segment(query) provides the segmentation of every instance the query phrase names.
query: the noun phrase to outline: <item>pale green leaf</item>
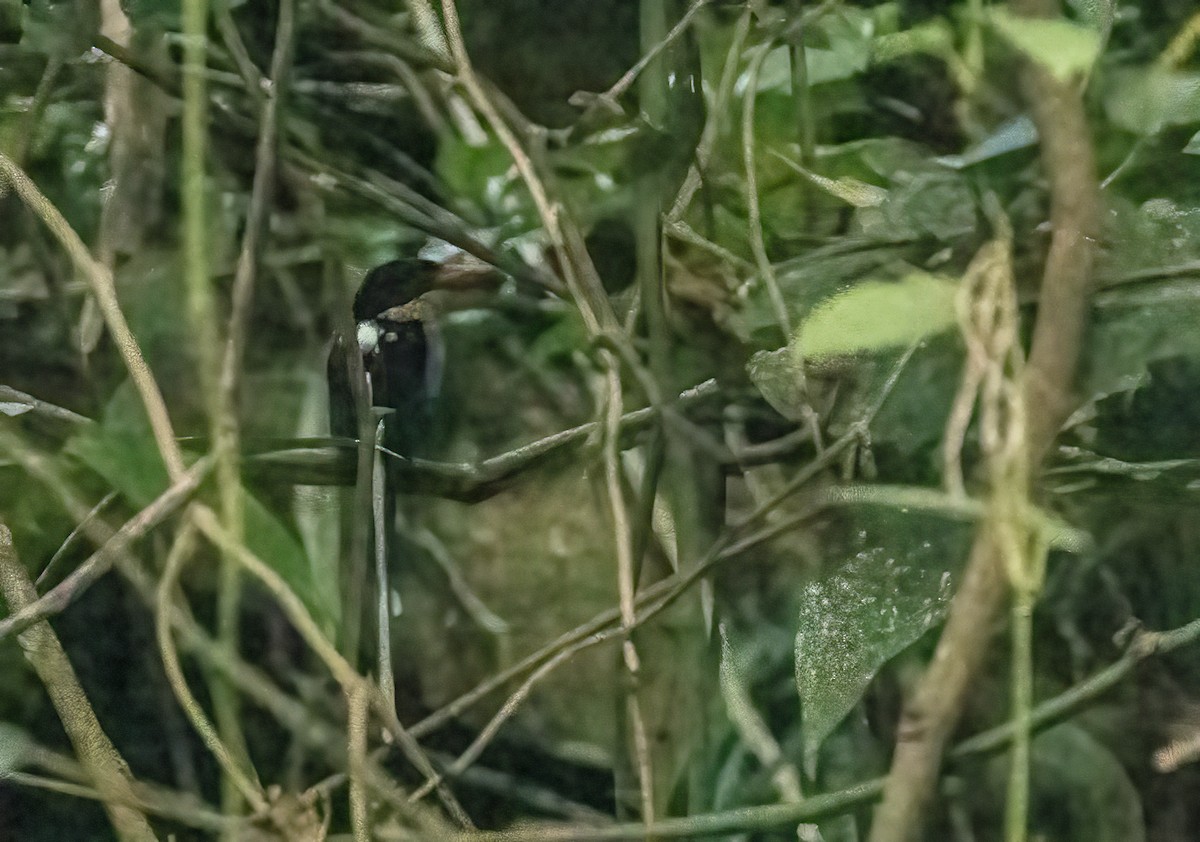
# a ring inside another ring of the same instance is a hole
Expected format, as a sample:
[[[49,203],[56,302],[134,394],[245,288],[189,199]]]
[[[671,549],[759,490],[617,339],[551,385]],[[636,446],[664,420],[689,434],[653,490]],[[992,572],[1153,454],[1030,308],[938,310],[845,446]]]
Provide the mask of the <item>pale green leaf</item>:
[[[761,351],[754,353],[747,365],[747,371],[751,380],[766,400],[780,415],[793,421],[801,421],[808,405],[804,384],[803,367],[787,347],[769,351]]]
[[[943,156],[937,159],[941,163],[954,169],[959,169],[1018,150],[1034,146],[1038,139],[1038,132],[1031,118],[1025,114],[1007,121],[981,140],[960,154]]]
[[[804,589],[795,638],[796,681],[802,707],[805,769],[815,775],[819,747],[858,702],[879,668],[943,619],[953,588],[953,579],[963,556],[972,527],[952,524],[927,514],[897,510],[858,511],[854,516],[859,538],[851,556],[837,571],[811,583]]]
[[[1100,33],[1091,28],[1060,19],[1041,19],[1018,17],[1001,8],[992,8],[989,14],[990,22],[997,32],[1014,47],[1045,68],[1061,81],[1070,81],[1073,77],[1085,75],[1091,68],[1100,52],[1102,41]]]
[[[858,283],[818,305],[800,327],[790,346],[793,356],[808,360],[877,351],[897,346],[904,346],[947,329],[956,324],[955,299],[959,285],[953,279],[914,270],[897,281],[867,281]]]
[[[833,179],[811,172],[785,156],[771,149],[772,154],[810,182],[820,189],[854,207],[862,208],[880,206],[887,198],[889,193],[886,189],[846,176]]]
[[[1155,66],[1150,68],[1141,68],[1121,70],[1108,74],[1104,104],[1109,119],[1117,126],[1142,136],[1154,135],[1167,126],[1200,122],[1200,73],[1178,71]]]
[[[954,53],[954,33],[944,18],[936,18],[903,31],[879,35],[874,42],[874,61],[879,62],[893,61],[904,56],[921,53],[944,58]]]
[[[27,734],[20,728],[8,722],[0,722],[0,780],[6,775],[21,768],[27,762],[31,742]]]

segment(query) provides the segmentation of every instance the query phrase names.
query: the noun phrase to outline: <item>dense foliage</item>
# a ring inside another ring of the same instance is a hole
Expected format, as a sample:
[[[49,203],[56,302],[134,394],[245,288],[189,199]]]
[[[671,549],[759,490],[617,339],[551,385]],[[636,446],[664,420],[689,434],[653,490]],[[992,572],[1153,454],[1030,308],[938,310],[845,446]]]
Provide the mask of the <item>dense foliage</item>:
[[[1188,2],[750,2],[472,0],[404,3],[0,0],[0,606],[0,838],[477,839],[517,826],[515,838],[896,839],[1184,840],[1198,838],[1199,580],[1193,569],[1200,476],[1200,17]],[[351,336],[350,300],[367,269],[415,255],[487,274],[484,289],[437,289],[418,312],[437,351],[422,438],[405,453],[373,452],[369,420],[354,440],[329,436],[326,367],[332,335]],[[382,504],[385,474],[401,491],[395,511]]]

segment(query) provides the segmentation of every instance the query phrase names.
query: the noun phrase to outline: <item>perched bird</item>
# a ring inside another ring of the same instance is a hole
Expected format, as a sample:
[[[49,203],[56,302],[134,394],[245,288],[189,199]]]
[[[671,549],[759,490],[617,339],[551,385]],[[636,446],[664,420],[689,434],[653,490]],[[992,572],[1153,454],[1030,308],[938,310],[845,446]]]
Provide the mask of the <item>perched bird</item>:
[[[393,260],[369,271],[355,296],[352,309],[357,346],[362,357],[370,405],[396,410],[385,424],[385,447],[410,456],[418,448],[423,422],[428,421],[431,397],[435,394],[440,377],[436,347],[432,353],[424,321],[431,313],[420,297],[435,288],[441,264],[421,259]],[[344,339],[339,332],[331,348],[327,365],[331,435],[356,439],[359,433],[356,406]]]
[[[440,388],[443,357],[437,323],[437,311],[445,306],[450,290],[463,292],[495,285],[499,276],[492,267],[469,261],[438,262],[412,258],[389,261],[368,272],[354,297],[352,309],[355,337],[363,361],[370,406],[393,410],[385,425],[384,447],[403,456],[422,455],[432,417],[432,406]],[[329,393],[330,431],[335,437],[358,438],[357,412],[344,338],[339,333],[335,338],[326,364]],[[448,292],[439,303],[431,293],[441,290]]]

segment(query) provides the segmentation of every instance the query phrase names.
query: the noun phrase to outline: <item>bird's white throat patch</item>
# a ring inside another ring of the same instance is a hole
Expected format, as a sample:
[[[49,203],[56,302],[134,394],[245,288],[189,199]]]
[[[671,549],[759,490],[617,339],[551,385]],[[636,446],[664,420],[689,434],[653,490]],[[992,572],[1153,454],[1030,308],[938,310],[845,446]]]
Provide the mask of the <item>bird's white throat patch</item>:
[[[375,320],[364,320],[357,323],[357,340],[362,354],[372,354],[377,350],[383,330]]]

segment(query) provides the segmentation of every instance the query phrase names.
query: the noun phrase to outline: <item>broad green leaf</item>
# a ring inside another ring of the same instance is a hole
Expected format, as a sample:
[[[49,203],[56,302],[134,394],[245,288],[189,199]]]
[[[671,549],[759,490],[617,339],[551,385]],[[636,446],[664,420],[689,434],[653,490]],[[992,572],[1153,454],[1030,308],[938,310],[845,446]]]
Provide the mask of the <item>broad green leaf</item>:
[[[76,436],[68,444],[66,450],[102,477],[132,505],[139,508],[147,506],[168,487],[167,472],[151,437],[130,430],[95,427]]]
[[[1035,798],[1054,805],[1057,819],[1055,838],[1067,842],[1143,842],[1146,838],[1144,810],[1140,795],[1118,757],[1078,723],[1066,722],[1035,736],[1031,747],[1032,793]],[[1006,776],[1007,758],[998,758],[992,765],[990,776],[997,790],[1002,787],[1001,778]]]
[[[1119,289],[1101,296],[1089,336],[1090,349],[1083,371],[1082,388],[1087,397],[1094,398],[1134,388],[1144,381],[1151,363],[1171,357],[1200,355],[1200,331],[1195,330],[1200,321],[1200,283],[1181,279],[1152,284],[1142,288]]]
[[[807,47],[805,51],[807,78],[809,86],[849,79],[866,70],[870,63],[876,22],[868,12],[854,7],[842,6],[822,17],[806,32]],[[791,91],[792,77],[790,47],[780,46],[772,51],[763,62],[758,79],[758,91],[763,92],[775,90]],[[739,91],[745,87],[744,77],[739,83]]]
[[[1095,296],[1093,321],[1088,335],[1089,349],[1084,356],[1080,389],[1085,398],[1091,399],[1134,388],[1147,377],[1148,368],[1153,362],[1171,357],[1200,355],[1200,332],[1194,328],[1200,321],[1200,284],[1196,283],[1194,266],[1200,259],[1200,211],[1163,199],[1152,199],[1136,207],[1114,198],[1110,211],[1111,248],[1106,251],[1100,277],[1106,289]]]
[[[1109,119],[1117,126],[1139,135],[1151,136],[1172,125],[1186,125],[1200,122],[1200,73],[1178,71],[1154,65],[1148,68],[1137,68],[1118,70],[1109,74],[1105,87],[1104,106]]]
[[[818,753],[823,742],[859,700],[879,668],[942,620],[952,592],[952,580],[964,554],[972,527],[948,522],[927,514],[894,510],[865,510],[857,513],[858,538],[851,551],[857,550],[838,570],[809,584],[803,591],[795,641],[796,680],[802,707],[805,768],[810,775],[815,774]]]
[[[1102,42],[1100,33],[1091,28],[1060,19],[1027,18],[1013,15],[1004,8],[994,7],[989,12],[990,23],[1007,41],[1034,61],[1042,65],[1061,81],[1069,81],[1074,77],[1084,75],[1090,70],[1099,54]]]
[[[858,283],[821,304],[803,321],[789,346],[795,359],[816,359],[878,351],[897,346],[904,346],[952,327],[956,322],[955,306],[958,284],[954,279],[914,270],[897,281],[866,281]]]
[[[860,208],[855,215],[855,223],[863,235],[882,240],[892,240],[930,236],[943,242],[971,234],[976,230],[979,216],[976,207],[976,194],[962,174],[935,165],[926,171],[896,173],[889,188],[886,200],[880,206]]]
[[[801,364],[786,347],[770,351],[760,351],[753,354],[747,365],[747,373],[766,401],[782,416],[793,421],[799,421],[804,418],[807,401]]]
[[[167,475],[153,439],[140,416],[140,407],[130,406],[136,399],[125,383],[106,408],[102,422],[85,430],[68,441],[64,449],[102,477],[135,508],[145,507],[168,487]],[[328,629],[332,627],[338,617],[337,581],[318,581],[307,557],[296,538],[254,495],[244,490],[245,545],[285,579],[314,615]]]
[[[1192,136],[1182,151],[1185,154],[1200,155],[1200,131],[1198,133]]]

